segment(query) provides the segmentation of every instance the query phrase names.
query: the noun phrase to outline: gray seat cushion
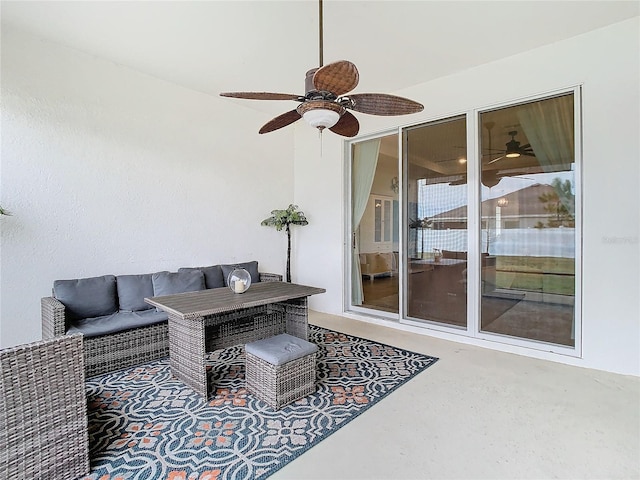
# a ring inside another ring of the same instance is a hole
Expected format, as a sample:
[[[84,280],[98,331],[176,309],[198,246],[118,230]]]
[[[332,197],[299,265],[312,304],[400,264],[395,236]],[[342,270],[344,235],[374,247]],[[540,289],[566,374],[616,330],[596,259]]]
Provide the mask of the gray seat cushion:
[[[204,274],[198,269],[190,271],[174,272],[160,272],[152,274],[153,292],[153,296],[161,296],[187,292],[205,290]]]
[[[187,271],[200,270],[204,275],[205,281],[205,285],[207,289],[217,288],[226,286],[223,276],[222,269],[220,265],[213,265],[215,266],[201,267],[184,267],[179,269],[178,272]]]
[[[118,311],[118,301],[116,291],[116,278],[112,275],[103,275],[105,276],[68,280],[58,280],[54,281],[53,290],[55,298],[65,305],[65,316],[70,320],[108,315]]]
[[[154,307],[144,302],[144,297],[154,297],[154,292],[152,278],[152,274],[141,274],[139,275],[121,275],[116,277],[117,288],[120,310],[127,311],[136,311],[147,310]]]
[[[223,276],[225,286],[228,286],[228,279],[229,275],[234,269],[238,268],[242,268],[248,271],[251,277],[251,284],[255,283],[260,282],[260,279],[258,269],[258,261],[252,261],[250,262],[239,263],[235,264],[221,265]]]
[[[295,360],[316,352],[318,348],[315,344],[291,335],[285,333],[261,340],[249,343],[245,345],[245,351],[264,360],[272,365],[281,365],[293,360]]]
[[[135,312],[120,312],[109,315],[82,319],[73,321],[66,334],[82,333],[87,337],[93,337],[125,331],[130,329],[142,327],[160,323],[167,321],[168,315],[164,312],[157,312],[155,309]]]

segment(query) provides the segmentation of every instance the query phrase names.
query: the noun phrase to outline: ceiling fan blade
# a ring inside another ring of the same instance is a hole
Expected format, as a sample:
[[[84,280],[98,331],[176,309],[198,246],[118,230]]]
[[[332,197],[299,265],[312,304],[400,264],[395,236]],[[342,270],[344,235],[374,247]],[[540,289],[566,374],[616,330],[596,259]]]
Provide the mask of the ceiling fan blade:
[[[315,73],[313,77],[313,83],[316,90],[323,91],[328,91],[338,96],[342,95],[352,90],[358,85],[359,79],[359,74],[355,65],[349,61],[344,60],[332,63],[319,68]]]
[[[486,163],[486,165],[489,165],[494,163],[502,159],[503,158],[505,158],[504,154],[503,156],[501,156]]]
[[[354,115],[349,112],[345,112],[341,117],[339,121],[332,127],[329,129],[334,133],[347,137],[352,137],[358,134],[359,130],[359,123],[357,119]]]
[[[286,126],[291,124],[300,119],[301,116],[295,109],[285,113],[278,116],[274,118],[265,124],[259,131],[260,134],[268,133]]]
[[[247,99],[262,100],[299,100],[300,96],[298,95],[277,93],[261,92],[222,92],[219,96],[227,97]]]
[[[356,111],[369,114],[387,116],[402,115],[416,113],[421,111],[425,108],[422,104],[406,98],[387,94],[367,93],[362,94],[357,94],[349,95],[348,98],[352,100],[353,105],[350,108]]]

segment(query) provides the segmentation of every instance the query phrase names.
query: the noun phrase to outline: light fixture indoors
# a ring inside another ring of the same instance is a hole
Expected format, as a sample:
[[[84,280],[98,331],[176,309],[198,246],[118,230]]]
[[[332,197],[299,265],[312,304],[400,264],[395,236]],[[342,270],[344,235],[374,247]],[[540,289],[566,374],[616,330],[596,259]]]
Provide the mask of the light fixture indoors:
[[[520,152],[520,142],[516,141],[514,137],[517,133],[517,131],[512,131],[508,133],[512,137],[510,141],[506,143],[506,151],[505,156],[508,158],[515,158],[520,157],[521,153]]]
[[[391,189],[395,194],[399,193],[399,180],[397,176],[394,176],[391,181]]]
[[[331,102],[320,100],[301,103],[296,110],[304,119],[310,125],[321,130],[333,127],[339,120],[345,109],[338,104]]]

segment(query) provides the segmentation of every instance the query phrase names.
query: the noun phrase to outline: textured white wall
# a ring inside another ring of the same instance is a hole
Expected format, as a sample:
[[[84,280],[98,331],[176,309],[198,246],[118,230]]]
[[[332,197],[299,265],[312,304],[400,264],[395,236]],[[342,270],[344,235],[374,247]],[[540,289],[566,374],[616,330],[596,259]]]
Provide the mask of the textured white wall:
[[[40,339],[40,298],[50,294],[53,280],[108,274],[143,273],[192,266],[257,259],[263,271],[285,272],[286,236],[258,224],[272,209],[286,207],[293,199],[293,132],[259,137],[254,130],[268,118],[218,97],[207,96],[5,28],[2,33],[2,111],[1,204],[15,214],[1,219],[0,340],[3,347]]]
[[[259,125],[268,119],[255,112],[139,74],[125,68],[3,29],[2,36],[2,113],[1,204],[16,215],[1,219],[0,344],[6,346],[40,338],[39,298],[49,293],[54,279],[115,273],[139,273],[184,266],[257,258],[268,271],[284,272],[285,235],[258,225],[271,209],[285,207],[293,199],[308,216],[311,225],[294,230],[293,281],[327,288],[327,294],[311,297],[311,307],[319,311],[342,313],[344,256],[343,141],[328,132],[320,142],[316,132],[301,122],[275,135],[256,136],[246,125]],[[428,83],[398,93],[425,103],[425,112],[417,116],[385,119],[361,114],[362,135],[384,130],[401,122],[419,123],[583,83],[584,214],[583,359],[563,358],[568,363],[640,376],[639,233],[639,88],[638,18]],[[451,339],[558,360],[543,353],[449,335]],[[366,72],[362,72],[360,91],[366,91]]]
[[[583,214],[583,359],[575,359],[422,329],[413,330],[456,340],[583,366],[627,374],[640,375],[640,306],[637,295],[640,290],[639,197],[640,164],[638,160],[640,123],[639,22],[636,18],[561,42],[414,87],[398,93],[422,102],[426,107],[423,113],[409,117],[387,118],[359,115],[362,135],[384,130],[401,122],[417,123],[441,118],[582,84],[583,88]],[[313,299],[312,305],[317,310],[338,314],[344,310],[342,297],[344,236],[343,231],[343,142],[328,134],[324,138],[322,159],[312,141],[315,133],[298,129],[296,133],[295,169],[296,201],[316,219],[299,237],[298,275],[307,283],[327,287],[327,294]],[[361,72],[359,91],[366,91],[366,72]]]

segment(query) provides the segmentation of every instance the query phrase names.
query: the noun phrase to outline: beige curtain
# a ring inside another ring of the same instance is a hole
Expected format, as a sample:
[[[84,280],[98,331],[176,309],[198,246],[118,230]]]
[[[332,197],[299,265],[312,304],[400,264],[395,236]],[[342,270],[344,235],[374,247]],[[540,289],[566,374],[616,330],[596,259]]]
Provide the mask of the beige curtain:
[[[571,165],[574,161],[575,151],[573,95],[567,95],[551,99],[537,102],[522,106],[518,111],[518,117],[527,138],[539,163],[545,172],[571,171]],[[560,195],[560,199],[571,215],[575,213],[575,204]]]
[[[374,139],[354,144],[353,150],[352,169],[352,246],[352,305],[362,305],[364,298],[362,283],[362,278],[359,257],[359,247],[356,232],[357,232],[368,202],[376,170],[380,145],[380,139]]]

